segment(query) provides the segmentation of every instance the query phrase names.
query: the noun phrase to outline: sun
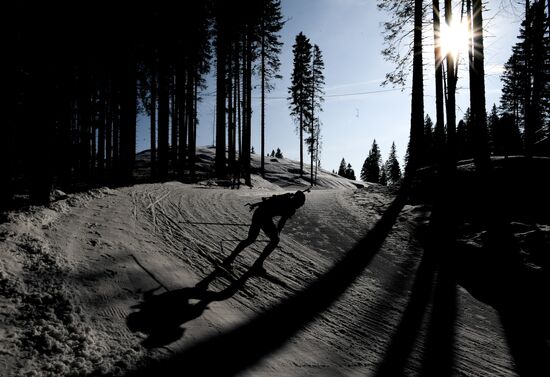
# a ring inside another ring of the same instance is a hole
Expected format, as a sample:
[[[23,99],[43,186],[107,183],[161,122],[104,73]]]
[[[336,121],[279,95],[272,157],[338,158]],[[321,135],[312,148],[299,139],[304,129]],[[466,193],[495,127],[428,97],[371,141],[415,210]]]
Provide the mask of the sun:
[[[441,25],[440,42],[442,56],[446,56],[449,52],[456,59],[458,55],[467,53],[469,46],[469,34],[467,22],[461,22],[458,20],[453,20],[449,26],[444,21]]]

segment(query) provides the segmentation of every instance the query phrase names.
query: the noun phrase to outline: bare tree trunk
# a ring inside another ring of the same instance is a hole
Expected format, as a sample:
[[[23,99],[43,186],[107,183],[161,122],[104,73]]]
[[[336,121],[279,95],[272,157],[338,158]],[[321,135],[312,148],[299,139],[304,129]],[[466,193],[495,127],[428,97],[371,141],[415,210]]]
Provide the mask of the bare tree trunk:
[[[177,171],[178,165],[178,124],[179,126],[178,117],[178,104],[176,100],[177,92],[180,88],[179,86],[180,84],[177,80],[177,75],[174,71],[171,76],[171,91],[170,95],[171,111],[171,144],[170,153],[173,171]]]
[[[227,131],[228,155],[228,164],[229,170],[231,173],[234,169],[235,157],[234,130],[235,126],[233,122],[234,104],[234,90],[233,85],[234,77],[234,70],[232,65],[233,61],[233,56],[234,52],[232,50],[228,55],[228,67],[227,88],[228,100],[227,123],[228,124]]]
[[[154,63],[153,64],[151,79],[151,95],[150,118],[150,150],[151,172],[151,176],[156,177],[157,152],[156,145],[156,126],[157,104],[157,79],[156,64]],[[154,57],[154,62],[156,58]]]
[[[423,85],[423,74],[422,69],[423,65],[422,56],[422,0],[415,0],[414,30],[413,41],[413,82],[411,104],[411,124],[410,141],[409,158],[406,170],[406,175],[412,176],[418,166],[421,153],[420,149],[422,144],[422,140],[424,131],[424,103],[423,98],[424,94]]]
[[[265,68],[266,63],[265,60],[266,56],[265,47],[265,33],[263,30],[265,27],[263,18],[262,20],[262,27],[261,50],[261,165],[260,169],[262,177],[265,177],[265,83],[266,77],[265,73],[266,67]]]
[[[225,45],[226,41],[222,27],[218,24],[216,55],[217,53],[216,80],[216,149],[215,166],[216,176],[219,178],[225,178],[226,174],[226,144],[225,135],[226,99],[226,47]]]
[[[185,171],[187,152],[187,142],[189,122],[187,114],[189,111],[187,104],[188,89],[189,73],[188,69],[183,69],[183,65],[180,60],[177,65],[177,83],[178,87],[176,99],[177,107],[178,149],[178,175],[183,178]]]
[[[447,114],[447,155],[449,165],[454,167],[456,160],[456,83],[456,76],[455,59],[451,50],[446,55],[447,65],[447,106],[446,110]],[[446,22],[449,27],[452,25],[453,14],[452,9],[452,0],[445,0],[445,18]]]
[[[300,177],[303,177],[303,121],[304,123],[303,116],[303,111],[301,108],[300,112],[299,127],[300,127],[299,131],[300,143]]]
[[[488,171],[490,163],[490,158],[488,144],[487,125],[484,74],[484,46],[482,24],[482,7],[481,0],[473,0],[473,46],[469,49],[471,53],[469,75],[470,73],[470,93],[473,128],[474,159],[476,164],[484,174]],[[468,0],[467,6],[469,6],[470,0]]]
[[[252,27],[249,25],[247,31],[245,49],[246,76],[243,78],[246,82],[246,99],[244,115],[246,120],[245,121],[243,129],[243,162],[245,178],[245,184],[251,187],[251,120],[252,112],[251,103],[252,81],[252,41],[251,30],[248,30]]]
[[[440,13],[439,0],[433,0],[433,19],[434,41],[435,76],[436,106],[436,121],[434,133],[434,140],[437,162],[442,164],[443,158],[445,140],[444,121],[444,102],[443,79],[443,59],[441,53],[441,48],[440,35],[441,31],[440,24]]]
[[[168,141],[169,109],[168,74],[167,63],[165,59],[165,54],[162,54],[159,62],[159,73],[158,92],[159,96],[158,115],[158,168],[159,178],[163,180],[167,178],[168,172]]]

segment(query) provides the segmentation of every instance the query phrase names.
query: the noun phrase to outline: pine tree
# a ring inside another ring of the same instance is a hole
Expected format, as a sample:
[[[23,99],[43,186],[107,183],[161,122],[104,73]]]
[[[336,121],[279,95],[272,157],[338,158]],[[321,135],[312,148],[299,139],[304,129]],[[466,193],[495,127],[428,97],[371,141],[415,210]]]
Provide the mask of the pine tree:
[[[397,159],[395,142],[392,142],[392,144],[389,156],[385,164],[385,168],[381,170],[383,174],[387,175],[387,180],[389,184],[397,184],[401,181],[402,175],[400,165]]]
[[[312,111],[309,130],[309,137],[307,138],[308,148],[308,152],[310,153],[311,167],[311,183],[314,184],[314,161],[318,160],[319,150],[318,152],[320,133],[320,121],[316,114],[322,111],[322,103],[324,100],[324,85],[325,85],[323,72],[324,68],[324,63],[321,51],[318,45],[314,45],[311,67],[312,76],[311,81],[311,111]]]
[[[278,74],[280,66],[279,55],[281,51],[282,44],[279,33],[284,24],[282,17],[280,0],[261,0],[262,10],[260,26],[260,53],[261,93],[261,164],[260,168],[262,176],[264,175],[265,131],[265,93],[273,90],[273,85],[268,81],[274,78],[279,79],[283,77]]]
[[[280,149],[281,148],[277,148],[277,150],[275,154],[275,157],[278,158],[283,158],[283,155]]]
[[[500,127],[500,121],[496,106],[494,103],[490,114],[488,118],[489,142],[492,153],[496,155],[503,155],[504,153],[502,131]]]
[[[424,123],[424,136],[423,143],[424,141],[423,156],[423,164],[428,165],[435,163],[435,145],[434,134],[433,123],[429,115],[426,115]]]
[[[342,158],[338,171],[337,175],[345,177],[346,163],[344,158]]]
[[[502,78],[503,86],[501,100],[501,110],[512,116],[517,126],[524,130],[523,134],[525,154],[530,156],[534,154],[549,153],[543,145],[548,138],[548,125],[550,121],[550,93],[548,86],[550,75],[550,66],[546,63],[550,58],[550,39],[545,31],[544,1],[539,0],[533,2],[529,7],[527,2],[526,17],[522,24],[519,36],[520,41],[512,48],[512,54],[505,66]]]
[[[361,179],[367,182],[378,183],[380,178],[381,162],[381,156],[379,148],[375,140],[374,140],[368,156],[365,160],[361,172]]]
[[[304,131],[307,131],[306,126],[311,122],[312,116],[311,99],[312,77],[311,61],[312,57],[312,47],[310,41],[303,33],[299,33],[296,37],[293,47],[293,54],[294,58],[293,65],[293,70],[291,78],[291,85],[289,89],[288,88],[291,114],[297,124],[300,143],[300,176],[303,176],[303,153]]]
[[[356,180],[356,177],[353,169],[350,163],[349,165],[349,162],[346,168],[344,173],[344,177],[345,177],[351,180]]]
[[[381,171],[379,183],[382,185],[387,186],[388,184],[388,180],[386,170],[384,167]]]

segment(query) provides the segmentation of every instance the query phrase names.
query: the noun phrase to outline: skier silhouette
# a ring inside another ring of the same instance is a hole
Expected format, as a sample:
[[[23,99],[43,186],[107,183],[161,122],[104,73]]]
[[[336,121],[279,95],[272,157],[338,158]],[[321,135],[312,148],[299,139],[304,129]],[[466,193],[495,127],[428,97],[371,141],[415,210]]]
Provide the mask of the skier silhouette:
[[[294,215],[295,211],[305,203],[305,195],[303,191],[298,191],[295,193],[290,193],[279,195],[274,195],[268,198],[262,198],[261,202],[249,204],[251,210],[257,207],[252,217],[252,223],[249,229],[248,237],[244,240],[240,242],[230,255],[224,261],[222,266],[228,268],[240,252],[253,243],[259,234],[261,228],[271,241],[266,246],[252,267],[253,270],[258,273],[266,273],[263,264],[265,260],[277,246],[280,240],[279,235],[287,220]],[[272,222],[275,216],[281,216],[277,226]]]

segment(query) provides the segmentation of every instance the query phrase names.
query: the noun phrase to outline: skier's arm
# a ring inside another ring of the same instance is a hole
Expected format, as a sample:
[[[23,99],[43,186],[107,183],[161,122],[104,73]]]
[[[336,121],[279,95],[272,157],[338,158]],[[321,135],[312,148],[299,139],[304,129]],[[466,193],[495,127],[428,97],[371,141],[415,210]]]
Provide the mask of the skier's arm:
[[[278,224],[277,229],[279,234],[281,232],[288,218],[287,216],[282,216],[279,221]]]

